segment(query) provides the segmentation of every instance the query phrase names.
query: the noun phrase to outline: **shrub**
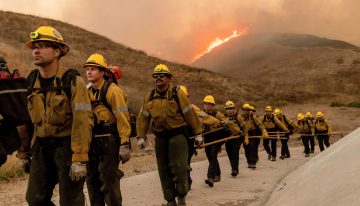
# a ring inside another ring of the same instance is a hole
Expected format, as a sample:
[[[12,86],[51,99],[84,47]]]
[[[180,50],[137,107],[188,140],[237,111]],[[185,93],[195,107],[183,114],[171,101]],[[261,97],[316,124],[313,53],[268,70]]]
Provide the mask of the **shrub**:
[[[351,102],[346,105],[349,107],[360,108],[360,102],[358,102],[354,101],[356,102]]]
[[[330,107],[337,107],[346,106],[344,104],[336,101],[335,102],[331,102],[330,105]]]

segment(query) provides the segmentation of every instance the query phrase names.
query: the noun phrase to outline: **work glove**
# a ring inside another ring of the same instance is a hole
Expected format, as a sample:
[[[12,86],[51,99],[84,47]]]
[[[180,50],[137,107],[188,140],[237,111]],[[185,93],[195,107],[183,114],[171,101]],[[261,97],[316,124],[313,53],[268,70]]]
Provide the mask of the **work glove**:
[[[204,140],[203,141],[203,137],[200,133],[199,135],[196,135],[195,138],[195,144],[199,146],[200,145],[202,144]]]
[[[29,174],[30,172],[31,159],[29,158],[25,159],[20,159],[19,162],[20,160],[20,165],[22,168],[24,172]]]
[[[244,139],[244,144],[245,146],[249,144],[249,139],[247,138]]]
[[[137,144],[140,149],[144,149],[146,145],[145,146],[145,142],[144,138],[140,137],[138,137],[137,140]]]
[[[262,137],[265,138],[269,138],[269,136],[267,132],[268,131],[264,131],[262,134]]]
[[[120,159],[122,163],[123,164],[127,162],[130,158],[130,152],[129,145],[127,144],[123,144],[125,145],[121,145],[119,149],[119,153]]]
[[[231,131],[230,127],[227,122],[221,121],[218,123],[218,127],[222,127],[225,128],[226,131]]]
[[[69,175],[71,179],[73,182],[77,182],[84,178],[86,175],[87,171],[86,167],[86,163],[78,162],[73,162],[71,165],[70,169],[70,173]]]

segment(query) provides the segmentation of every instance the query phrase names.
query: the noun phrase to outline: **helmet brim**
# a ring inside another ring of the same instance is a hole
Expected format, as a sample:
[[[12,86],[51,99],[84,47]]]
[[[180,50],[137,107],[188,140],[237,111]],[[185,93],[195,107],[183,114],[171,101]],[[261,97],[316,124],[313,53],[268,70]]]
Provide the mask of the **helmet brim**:
[[[44,39],[38,39],[34,40],[31,40],[26,42],[25,44],[27,48],[32,49],[33,45],[34,42],[38,42],[42,41],[49,42],[53,42],[58,44],[61,45],[62,49],[61,47],[61,51],[63,55],[64,56],[68,54],[66,53],[68,53],[70,49],[68,45],[64,43],[59,42],[54,40]]]

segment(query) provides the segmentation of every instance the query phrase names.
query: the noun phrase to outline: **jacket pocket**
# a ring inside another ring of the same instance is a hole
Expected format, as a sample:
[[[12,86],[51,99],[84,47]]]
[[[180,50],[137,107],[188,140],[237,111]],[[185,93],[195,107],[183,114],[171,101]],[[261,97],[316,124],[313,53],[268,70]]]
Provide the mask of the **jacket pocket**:
[[[44,103],[43,97],[40,94],[36,93],[32,93],[32,94],[28,96],[28,106],[29,114],[34,125],[40,125],[44,116],[45,112]]]
[[[178,113],[179,108],[176,102],[170,101],[168,101],[168,107],[167,112],[169,117],[173,117],[177,115]]]
[[[53,125],[63,125],[67,120],[71,118],[71,111],[70,104],[67,98],[63,94],[61,95],[56,95],[51,98],[50,103],[50,108],[49,123]]]

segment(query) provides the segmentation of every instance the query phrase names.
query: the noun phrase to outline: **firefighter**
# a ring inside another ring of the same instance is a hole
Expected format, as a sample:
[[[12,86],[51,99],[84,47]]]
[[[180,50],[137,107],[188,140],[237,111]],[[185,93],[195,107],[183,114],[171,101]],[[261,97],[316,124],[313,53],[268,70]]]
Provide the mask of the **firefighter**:
[[[304,149],[305,157],[309,157],[310,151],[309,141],[311,136],[313,137],[314,135],[314,126],[312,122],[308,119],[301,113],[299,113],[297,117],[298,121],[297,126],[298,124],[298,130],[300,134],[300,139],[301,137],[304,147]]]
[[[30,33],[31,40],[26,42],[26,46],[32,50],[34,64],[39,67],[39,70],[34,70],[30,73],[28,78],[34,85],[29,84],[29,88],[28,107],[31,119],[34,126],[34,144],[32,148],[32,160],[26,195],[26,199],[30,206],[45,205],[54,205],[51,201],[53,190],[56,184],[59,183],[60,205],[64,206],[71,205],[84,205],[83,185],[86,174],[86,163],[88,160],[88,152],[90,144],[93,119],[89,95],[84,81],[81,77],[74,74],[70,79],[71,83],[68,85],[63,85],[63,76],[69,77],[64,73],[69,74],[60,65],[60,61],[69,51],[69,46],[64,41],[60,33],[52,27],[48,26],[41,26],[35,31]],[[24,164],[29,163],[27,159],[20,161]],[[71,91],[71,95],[67,94]]]
[[[247,144],[248,146],[249,140],[248,131],[245,123],[243,119],[239,113],[238,112],[235,105],[233,101],[227,101],[225,104],[225,108],[226,112],[225,116],[229,119],[229,121],[235,124],[241,132],[240,134],[240,138],[227,141],[225,144],[226,151],[230,162],[231,168],[231,176],[235,177],[238,175],[239,171],[239,155],[241,144],[243,144],[244,149]]]
[[[315,126],[315,134],[317,137],[320,150],[321,151],[322,151],[326,148],[324,148],[324,143],[326,147],[330,147],[329,138],[331,136],[332,128],[330,124],[328,122],[324,117],[324,113],[319,111],[316,115]]]
[[[160,64],[155,67],[152,77],[155,79],[155,87],[150,94],[146,96],[138,116],[137,125],[137,133],[139,142],[144,142],[145,137],[151,122],[151,128],[154,132],[155,136],[155,150],[159,174],[164,198],[168,201],[167,205],[186,205],[185,200],[188,190],[188,170],[190,169],[188,165],[188,138],[191,135],[196,135],[195,140],[199,145],[202,141],[202,136],[200,134],[202,129],[198,118],[189,99],[183,91],[176,86],[171,85],[172,74],[168,67],[164,64]],[[191,129],[191,134],[189,134],[189,126]]]
[[[125,175],[118,167],[120,162],[124,163],[128,161],[130,157],[129,140],[129,136],[131,132],[129,121],[128,109],[126,101],[126,95],[123,90],[110,80],[105,80],[104,76],[108,69],[107,63],[104,57],[100,54],[95,53],[91,55],[83,66],[86,70],[87,79],[91,84],[88,90],[90,95],[93,113],[95,121],[94,120],[93,136],[90,147],[88,169],[89,171],[86,180],[91,205],[95,206],[111,205],[122,205],[122,197],[120,189],[120,179]]]
[[[4,58],[0,57],[0,79],[10,79],[11,77],[11,75],[7,65],[7,63]]]
[[[310,149],[310,153],[314,153],[315,147],[315,137],[310,135],[309,134]],[[305,114],[307,120],[309,120],[314,126],[314,123],[315,121],[313,116],[311,112],[306,112],[306,116]]]
[[[198,107],[196,105],[192,104],[192,106],[194,109],[199,119],[200,123],[204,126],[215,128],[217,127],[221,127],[221,121],[210,115],[209,115],[203,111]],[[195,140],[196,139],[192,138],[187,142],[189,142],[188,147],[189,152],[188,161],[189,167],[190,165],[192,156],[197,154],[194,146],[195,142]],[[190,170],[188,172],[188,180],[189,190],[191,189],[192,181],[192,179],[190,175],[191,170],[192,170],[190,166]],[[189,97],[189,94],[187,88],[181,84],[180,89],[182,89],[186,96]]]
[[[283,125],[273,113],[273,109],[271,106],[267,106],[265,109],[266,114],[264,116],[262,120],[262,122],[268,132],[273,132],[282,131],[288,133],[288,129]],[[268,155],[268,160],[275,161],[276,161],[277,151],[277,139],[263,139],[263,144],[264,148]],[[271,143],[271,149],[269,146],[270,141]]]
[[[222,113],[218,111],[214,108],[215,104],[215,100],[212,95],[208,95],[203,99],[204,105],[204,112],[214,117],[220,121],[220,125],[217,127],[225,127],[226,129],[221,131],[209,134],[205,136],[205,143],[211,142],[216,140],[222,138],[229,136],[233,133],[234,134],[239,133],[239,129],[225,117]],[[205,147],[205,152],[209,163],[207,175],[205,182],[209,187],[213,187],[214,182],[219,182],[221,179],[221,171],[219,163],[217,157],[221,149],[222,143],[215,144]],[[204,127],[204,132],[208,132],[216,128],[206,125]]]
[[[260,140],[258,136],[262,136],[264,138],[268,138],[268,134],[263,124],[262,123],[253,112],[252,113],[253,108],[250,104],[246,103],[241,107],[243,111],[242,116],[245,122],[248,129],[249,139],[249,143],[245,148],[245,154],[247,159],[248,167],[252,169],[256,169],[256,164],[258,160],[258,147]],[[252,136],[256,136],[258,137],[250,137]]]
[[[297,129],[297,126],[295,122],[293,122],[284,115],[283,115],[281,110],[278,108],[277,107],[274,111],[274,115],[281,121],[283,125],[285,125],[289,132],[287,133],[286,134],[284,139],[281,139],[281,154],[280,159],[290,158],[290,152],[288,146],[288,141],[290,136],[293,132],[296,127]]]

